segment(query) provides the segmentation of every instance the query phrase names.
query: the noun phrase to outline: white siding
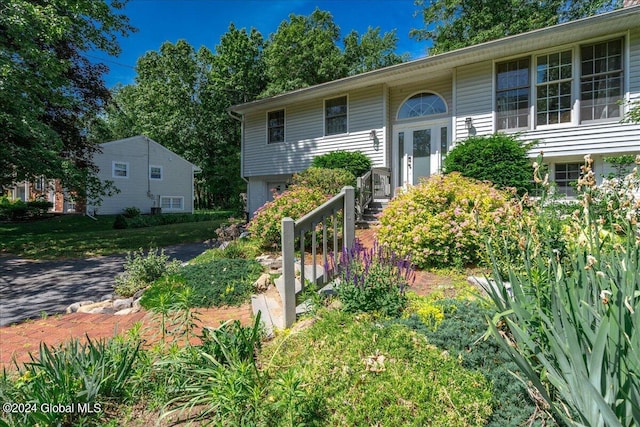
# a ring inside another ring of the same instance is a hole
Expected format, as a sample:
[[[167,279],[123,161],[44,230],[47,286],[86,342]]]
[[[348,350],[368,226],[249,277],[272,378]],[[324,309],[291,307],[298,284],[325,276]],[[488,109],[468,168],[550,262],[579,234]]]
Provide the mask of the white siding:
[[[475,64],[458,68],[456,78],[457,89],[456,94],[457,98],[455,103],[456,109],[453,115],[456,117],[455,132],[458,140],[468,137],[469,133],[465,127],[465,119],[470,116],[473,121],[473,127],[478,135],[489,134],[493,133],[493,97],[492,93],[493,87],[492,81],[493,71],[493,66],[491,61]]]
[[[111,142],[101,145],[102,153],[97,153],[94,157],[94,161],[99,168],[99,177],[102,181],[111,180],[120,192],[110,197],[105,197],[100,207],[88,206],[88,212],[93,213],[95,209],[98,214],[120,214],[125,207],[137,207],[144,213],[149,213],[152,206],[160,207],[160,197],[184,197],[184,210],[179,212],[193,212],[193,165],[182,158],[154,141],[141,137],[134,137],[123,140]],[[113,178],[112,173],[112,161],[120,161],[129,163],[129,178]],[[162,167],[162,180],[149,179],[149,165]]]
[[[640,101],[640,28],[636,28],[630,32],[629,42],[630,40],[629,59],[628,69],[629,71],[629,96],[631,101]]]
[[[347,93],[340,93],[335,96],[348,95],[348,133],[339,135],[324,136],[324,98],[290,105],[285,110],[285,143],[266,144],[266,115],[269,110],[245,115],[245,132],[244,173],[245,177],[253,177],[269,175],[287,175],[302,171],[310,165],[313,157],[337,150],[360,151],[367,155],[376,166],[384,166],[385,158],[385,135],[383,131],[384,119],[383,86],[378,85]],[[376,130],[378,141],[376,145],[370,138],[371,130]]]

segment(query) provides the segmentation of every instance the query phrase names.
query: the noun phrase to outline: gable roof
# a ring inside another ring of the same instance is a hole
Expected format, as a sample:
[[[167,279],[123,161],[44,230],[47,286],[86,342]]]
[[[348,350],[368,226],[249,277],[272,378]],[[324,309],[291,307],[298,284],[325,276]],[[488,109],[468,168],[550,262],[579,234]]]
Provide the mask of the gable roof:
[[[640,4],[597,15],[487,42],[431,56],[308,87],[230,107],[230,111],[243,114],[263,108],[276,108],[294,101],[300,101],[321,96],[328,96],[343,91],[382,83],[391,84],[428,72],[430,77],[449,74],[453,68],[472,63],[500,58],[560,45],[574,43],[587,39],[623,32],[633,27],[640,26]]]
[[[106,142],[99,144],[101,146],[107,146],[116,145],[124,143],[130,143],[136,141],[148,142],[152,143],[156,145],[160,148],[177,157],[187,163],[190,164],[194,172],[200,172],[201,168],[185,159],[185,158],[181,156],[157,142],[149,138],[144,135],[139,135],[131,137],[117,140]]]

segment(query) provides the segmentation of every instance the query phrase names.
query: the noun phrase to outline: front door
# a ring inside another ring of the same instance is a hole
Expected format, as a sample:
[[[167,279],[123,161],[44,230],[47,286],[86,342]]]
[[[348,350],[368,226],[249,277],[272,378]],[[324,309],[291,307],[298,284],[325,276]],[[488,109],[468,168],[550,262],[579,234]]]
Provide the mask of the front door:
[[[448,149],[449,143],[449,126],[447,122],[440,122],[421,125],[405,126],[396,130],[393,134],[397,149],[396,166],[397,184],[404,188],[408,186],[417,184],[421,178],[426,178],[441,170],[442,160]]]

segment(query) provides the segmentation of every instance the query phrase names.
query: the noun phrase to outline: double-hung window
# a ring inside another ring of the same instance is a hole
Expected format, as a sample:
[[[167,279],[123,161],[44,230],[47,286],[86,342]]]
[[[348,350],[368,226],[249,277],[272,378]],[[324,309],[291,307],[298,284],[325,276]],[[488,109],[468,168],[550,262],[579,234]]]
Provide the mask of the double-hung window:
[[[162,166],[150,166],[149,169],[149,178],[153,180],[162,180]]]
[[[125,162],[116,161],[112,162],[112,177],[117,178],[128,178],[129,176],[129,163]]]
[[[161,196],[161,209],[169,211],[174,210],[184,210],[184,197],[165,196]]]
[[[581,122],[621,117],[621,104],[623,93],[623,43],[621,39],[611,40],[582,46],[580,50],[581,54],[580,103]]]
[[[347,119],[347,96],[342,96],[336,98],[325,100],[325,134],[328,135],[342,134],[348,132]]]
[[[268,144],[274,143],[283,142],[285,141],[285,110],[278,110],[276,111],[268,112],[267,122],[268,130]]]
[[[522,58],[496,64],[496,108],[497,130],[528,128],[529,124],[529,111],[530,79],[529,74],[530,62],[529,58]]]
[[[555,163],[555,174],[554,181],[557,186],[557,191],[561,194],[565,194],[566,196],[573,197],[576,195],[575,190],[575,186],[580,176],[581,171],[580,167],[581,163]]]
[[[565,51],[537,56],[536,75],[536,125],[547,125],[571,122],[572,92],[572,50]]]

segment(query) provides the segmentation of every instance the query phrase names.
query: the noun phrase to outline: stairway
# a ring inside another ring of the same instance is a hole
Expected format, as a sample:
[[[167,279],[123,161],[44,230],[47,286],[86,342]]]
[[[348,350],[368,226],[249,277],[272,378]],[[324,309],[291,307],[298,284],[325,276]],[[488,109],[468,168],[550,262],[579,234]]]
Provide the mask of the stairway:
[[[378,217],[382,212],[384,208],[389,204],[387,199],[375,199],[366,207],[361,220],[356,224],[362,228],[369,228],[369,226],[374,225],[379,223]]]
[[[266,292],[260,294],[252,295],[251,300],[254,315],[261,311],[261,319],[267,336],[272,336],[275,329],[284,329],[284,321],[282,300],[280,296],[281,292],[284,292],[284,278],[281,276],[275,279],[275,286],[270,286]],[[296,306],[296,315],[298,316],[311,310],[311,301],[304,301]],[[324,276],[324,269],[321,265],[316,265],[316,283],[322,283]],[[313,273],[313,265],[305,265],[305,281],[312,281]],[[302,285],[297,274],[296,274],[295,285],[296,297],[303,291]],[[332,292],[332,285],[328,284],[318,291],[321,294],[327,294]],[[300,263],[296,262],[295,267],[296,273],[300,272]]]

